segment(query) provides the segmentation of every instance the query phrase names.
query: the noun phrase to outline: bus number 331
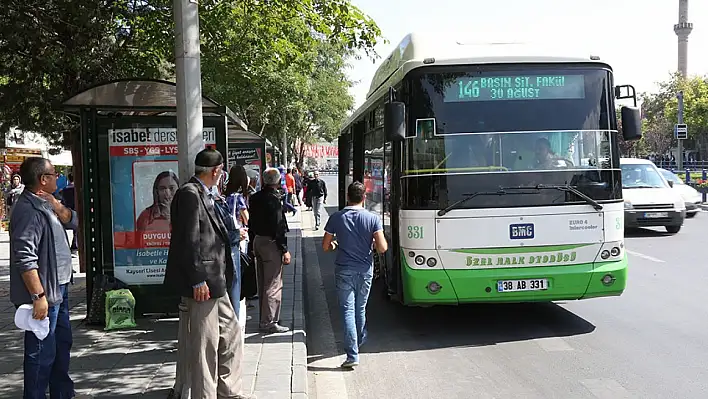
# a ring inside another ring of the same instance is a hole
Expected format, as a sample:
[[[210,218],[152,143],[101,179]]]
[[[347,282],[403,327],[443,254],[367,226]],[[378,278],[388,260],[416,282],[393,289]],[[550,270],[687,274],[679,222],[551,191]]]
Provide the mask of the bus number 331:
[[[408,239],[423,239],[424,234],[423,233],[423,227],[421,226],[411,226],[409,225],[407,229],[408,229],[408,233],[407,235]]]

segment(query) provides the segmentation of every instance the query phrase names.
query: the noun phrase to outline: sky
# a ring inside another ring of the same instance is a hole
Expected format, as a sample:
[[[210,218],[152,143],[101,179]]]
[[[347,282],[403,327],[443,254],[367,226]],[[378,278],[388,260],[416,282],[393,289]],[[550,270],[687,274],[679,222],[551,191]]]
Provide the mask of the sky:
[[[375,48],[381,58],[374,61],[364,56],[359,60],[352,60],[348,76],[356,82],[351,91],[357,107],[363,103],[372,78],[379,65],[408,33],[414,32],[452,41],[457,40],[483,42],[514,38],[521,42],[549,41],[564,46],[578,44],[611,65],[615,74],[615,84],[633,84],[639,93],[656,90],[656,82],[667,80],[671,72],[677,70],[677,37],[673,31],[673,25],[678,22],[678,0],[426,0],[352,0],[362,11],[374,19],[388,43],[381,43]],[[695,25],[689,38],[688,61],[688,74],[708,75],[708,52],[702,50],[708,48],[708,0],[689,0],[688,21]]]

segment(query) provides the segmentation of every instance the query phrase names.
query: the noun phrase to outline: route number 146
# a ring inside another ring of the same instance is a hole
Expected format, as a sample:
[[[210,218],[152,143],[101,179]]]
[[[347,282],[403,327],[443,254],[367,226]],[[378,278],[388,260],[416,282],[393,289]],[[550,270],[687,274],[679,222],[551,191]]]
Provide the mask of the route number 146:
[[[408,238],[411,239],[423,239],[423,227],[421,226],[410,226],[409,224],[408,229]]]

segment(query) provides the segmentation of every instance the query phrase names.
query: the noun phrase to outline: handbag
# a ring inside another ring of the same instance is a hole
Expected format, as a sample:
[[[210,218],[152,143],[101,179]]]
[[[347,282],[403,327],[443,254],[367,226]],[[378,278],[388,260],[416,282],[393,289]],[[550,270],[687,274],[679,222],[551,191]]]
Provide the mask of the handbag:
[[[241,269],[241,299],[255,297],[258,291],[255,264],[252,257],[245,253],[240,251]]]

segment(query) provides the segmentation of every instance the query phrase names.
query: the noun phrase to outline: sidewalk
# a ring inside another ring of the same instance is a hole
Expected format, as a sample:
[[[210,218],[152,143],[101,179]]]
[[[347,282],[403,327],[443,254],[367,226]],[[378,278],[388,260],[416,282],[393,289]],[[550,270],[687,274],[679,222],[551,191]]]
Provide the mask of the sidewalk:
[[[71,372],[78,393],[90,393],[99,398],[165,398],[174,381],[176,361],[177,318],[143,318],[137,320],[138,328],[108,332],[99,327],[83,325],[86,311],[85,275],[77,273],[75,284],[70,287],[70,303],[74,342],[72,352]],[[244,387],[260,399],[296,399],[307,398],[307,358],[305,342],[302,273],[303,268],[301,247],[300,212],[293,218],[288,218],[291,231],[287,239],[294,262],[285,267],[281,324],[293,328],[289,333],[265,335],[258,333],[258,307],[247,309],[252,319],[247,322],[244,362]],[[0,365],[0,398],[22,398],[23,333],[14,326],[14,307],[9,300],[9,238],[7,232],[0,232],[0,351],[2,358]]]

